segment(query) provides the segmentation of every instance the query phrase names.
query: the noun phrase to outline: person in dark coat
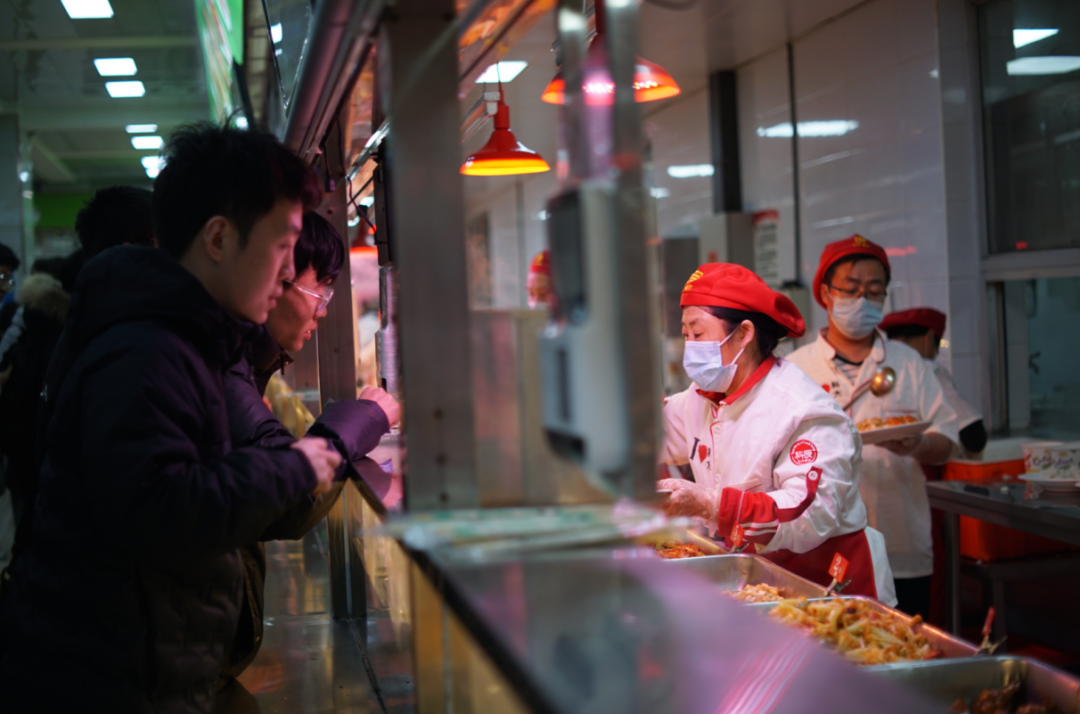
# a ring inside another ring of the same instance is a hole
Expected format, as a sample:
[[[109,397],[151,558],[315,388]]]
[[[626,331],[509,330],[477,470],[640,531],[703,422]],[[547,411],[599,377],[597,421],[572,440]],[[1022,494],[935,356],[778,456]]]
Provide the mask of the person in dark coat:
[[[69,342],[55,353],[43,388],[44,450],[32,526],[25,549],[15,555],[0,613],[0,686],[6,711],[208,712],[238,623],[244,580],[239,547],[256,539],[307,495],[328,492],[341,457],[322,439],[310,437],[283,448],[232,448],[222,382],[256,324],[263,322],[293,274],[293,250],[305,211],[320,199],[308,167],[268,134],[195,124],[175,132],[166,149],[166,164],[155,182],[154,221],[161,250],[137,247],[111,248],[86,264],[77,282],[68,319]]]
[[[291,444],[296,438],[270,411],[263,399],[270,377],[293,361],[288,352],[301,349],[323,316],[334,291],[330,288],[345,263],[345,246],[332,224],[315,212],[304,215],[303,227],[293,254],[297,278],[286,285],[285,292],[269,315],[266,326],[255,331],[240,360],[228,371],[224,385],[232,441],[235,446],[255,445],[270,448]],[[307,433],[327,439],[343,457],[334,488],[320,497],[308,497],[270,527],[259,540],[293,540],[301,538],[321,521],[336,501],[351,463],[364,457],[397,422],[400,410],[395,400],[380,389],[368,387],[357,400],[342,400],[329,403]],[[245,599],[229,662],[222,672],[223,684],[236,677],[255,659],[262,641],[266,560],[262,541],[241,548],[246,574]]]

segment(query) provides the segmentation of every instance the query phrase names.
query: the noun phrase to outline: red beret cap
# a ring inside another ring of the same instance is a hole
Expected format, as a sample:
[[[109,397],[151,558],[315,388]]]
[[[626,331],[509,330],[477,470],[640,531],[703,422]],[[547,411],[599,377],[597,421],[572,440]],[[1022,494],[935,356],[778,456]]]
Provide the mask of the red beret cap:
[[[528,273],[532,274],[552,275],[551,274],[549,250],[544,250],[534,256],[530,264]]]
[[[770,288],[763,280],[750,270],[740,265],[723,263],[708,263],[700,266],[690,278],[684,287],[680,303],[681,307],[696,306],[722,307],[763,314],[768,316],[787,329],[790,337],[801,337],[805,331],[804,320],[793,302],[786,296]]]
[[[946,314],[934,309],[925,307],[890,313],[886,316],[878,326],[886,332],[891,328],[910,325],[925,327],[933,331],[940,340],[944,336],[946,325]]]
[[[814,278],[812,288],[814,298],[822,307],[826,307],[820,295],[820,289],[826,272],[834,263],[843,258],[854,255],[864,255],[878,260],[883,264],[888,278],[892,274],[887,254],[883,248],[861,236],[857,234],[848,238],[828,244],[824,249]]]

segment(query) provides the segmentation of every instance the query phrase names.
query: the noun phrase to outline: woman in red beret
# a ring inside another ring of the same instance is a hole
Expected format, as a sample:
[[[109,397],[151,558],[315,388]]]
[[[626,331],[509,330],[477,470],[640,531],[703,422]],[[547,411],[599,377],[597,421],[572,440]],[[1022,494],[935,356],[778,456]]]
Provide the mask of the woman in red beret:
[[[677,466],[689,465],[695,480],[663,479],[658,488],[673,491],[664,507],[669,514],[699,516],[732,547],[762,554],[795,573],[825,585],[832,580],[829,569],[837,553],[848,561],[846,594],[870,595],[890,604],[894,602],[892,579],[881,535],[867,527],[866,511],[858,491],[860,444],[854,426],[833,399],[796,366],[771,355],[781,337],[800,337],[804,331],[803,317],[787,297],[770,289],[756,274],[738,265],[715,263],[702,265],[688,280],[681,297],[685,343],[684,366],[694,385],[669,399],[665,407],[665,462]]]

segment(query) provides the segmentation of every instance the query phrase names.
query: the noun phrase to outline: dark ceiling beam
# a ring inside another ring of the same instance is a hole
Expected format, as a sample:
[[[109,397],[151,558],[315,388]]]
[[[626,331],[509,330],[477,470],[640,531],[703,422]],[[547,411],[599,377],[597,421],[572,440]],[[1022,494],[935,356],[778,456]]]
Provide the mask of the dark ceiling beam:
[[[197,36],[151,36],[104,37],[46,38],[0,40],[0,51],[37,51],[83,49],[159,49],[198,46]]]

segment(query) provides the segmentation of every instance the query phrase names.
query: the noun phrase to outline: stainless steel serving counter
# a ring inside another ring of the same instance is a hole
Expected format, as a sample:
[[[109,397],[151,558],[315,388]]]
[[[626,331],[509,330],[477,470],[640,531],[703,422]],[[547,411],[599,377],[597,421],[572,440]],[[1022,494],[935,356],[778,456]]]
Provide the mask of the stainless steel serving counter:
[[[865,674],[808,637],[762,617],[748,615],[748,609],[718,592],[715,584],[689,571],[647,556],[640,550],[613,551],[605,555],[565,553],[504,560],[496,563],[467,563],[437,552],[430,555],[425,571],[438,582],[446,602],[532,711],[583,714],[602,712],[694,713],[855,711],[896,712],[935,711],[936,707],[915,693]]]
[[[946,580],[949,628],[954,634],[960,630],[960,561],[959,516],[966,516],[1080,546],[1080,496],[1035,495],[1024,483],[975,483],[956,481],[934,481],[926,484],[931,508],[942,510],[947,515],[943,536],[947,562]]]

